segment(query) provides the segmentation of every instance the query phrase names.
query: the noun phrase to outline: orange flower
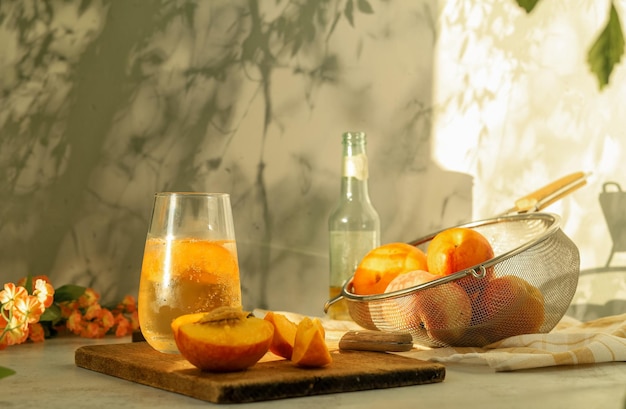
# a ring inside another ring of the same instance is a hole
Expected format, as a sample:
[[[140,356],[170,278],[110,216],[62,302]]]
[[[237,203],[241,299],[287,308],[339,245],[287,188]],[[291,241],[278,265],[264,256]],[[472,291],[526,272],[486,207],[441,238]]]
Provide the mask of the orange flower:
[[[123,314],[119,313],[115,316],[115,322],[117,326],[115,331],[115,335],[119,337],[131,334],[132,330],[131,323]]]
[[[87,323],[80,334],[80,336],[87,338],[100,338],[104,336],[106,332],[103,329],[97,322],[87,322]]]
[[[12,283],[6,283],[0,293],[0,350],[5,349],[7,346],[22,343],[28,340],[35,342],[44,342],[47,325],[52,324],[52,331],[67,331],[87,338],[100,338],[109,333],[113,333],[118,336],[127,335],[139,327],[135,297],[127,295],[112,309],[106,308],[99,304],[100,295],[92,288],[77,288],[84,291],[78,299],[54,303],[55,289],[46,275],[31,277],[26,277],[20,280],[17,285]],[[60,309],[60,320],[54,322],[48,321],[44,323],[39,322],[42,316],[53,303]]]
[[[0,303],[5,310],[9,310],[13,308],[13,305],[16,300],[27,296],[28,294],[25,288],[21,286],[17,286],[11,283],[4,284],[4,289],[0,293]]]
[[[45,338],[45,332],[42,325],[39,323],[32,323],[34,324],[29,324],[29,339],[34,342],[43,342]]]
[[[35,284],[36,280],[40,279],[46,282],[46,283],[50,283],[50,282],[49,278],[45,275],[40,275],[36,276],[32,276],[31,278],[31,282]],[[26,287],[27,282],[29,277],[23,277],[15,284],[18,286]],[[29,290],[31,289],[26,289]]]
[[[135,312],[136,310],[136,298],[131,295],[126,295],[123,299],[118,307],[119,308],[124,312],[131,313]]]
[[[139,322],[137,309],[131,315],[131,319],[132,329],[134,330],[138,330],[140,327]]]
[[[74,311],[78,309],[78,302],[76,301],[65,301],[58,304],[61,311],[61,317],[65,319],[67,319],[71,316]]]
[[[115,319],[113,313],[108,309],[105,308],[101,310],[101,314],[100,319],[101,325],[105,332],[105,333],[109,331],[115,324]]]
[[[99,304],[100,295],[92,288],[79,287],[78,290],[85,290],[78,299],[54,303],[54,298],[55,290],[46,275],[31,277],[26,277],[18,281],[18,284],[6,283],[0,293],[0,351],[8,346],[22,343],[27,341],[38,342],[44,342],[47,325],[52,325],[51,330],[56,331],[68,331],[83,337],[94,338],[99,338],[113,332],[117,337],[127,335],[139,327],[135,297],[127,295],[112,309],[106,308]],[[39,322],[42,316],[53,303],[59,308],[61,313],[60,320]]]
[[[24,321],[19,319],[15,316],[12,316],[7,322],[6,326],[3,331],[2,336],[2,340],[8,345],[12,345],[19,344],[23,342],[27,339],[28,335],[28,323]]]
[[[102,307],[98,304],[91,304],[87,309],[84,314],[83,318],[86,320],[92,320],[100,318],[102,314]]]
[[[16,299],[14,303],[15,308],[14,311],[14,316],[21,317],[26,323],[31,324],[37,322],[45,310],[43,304],[38,300],[36,296],[31,295],[27,295],[27,296]]]
[[[39,301],[43,304],[44,308],[48,308],[53,302],[54,298],[54,289],[50,283],[43,279],[39,278],[35,281],[35,290],[33,291],[33,295],[36,296]]]
[[[5,349],[8,345],[8,341],[6,335],[5,337],[5,333],[9,331],[7,328],[8,324],[7,320],[1,310],[0,311],[0,350],[1,350]]]
[[[1,323],[0,342],[2,350],[7,346],[22,343],[28,338],[29,330],[28,325],[29,323],[38,321],[41,314],[45,310],[36,297],[30,296],[24,287],[16,285],[8,282],[0,293],[0,303],[2,303],[2,307],[0,315],[2,318]]]
[[[82,330],[83,324],[82,313],[78,310],[73,310],[69,315],[67,319],[67,329],[72,332],[76,334],[80,334]]]
[[[100,295],[95,291],[91,288],[86,288],[84,294],[79,297],[78,302],[78,303],[81,308],[85,308],[97,303],[99,301]]]

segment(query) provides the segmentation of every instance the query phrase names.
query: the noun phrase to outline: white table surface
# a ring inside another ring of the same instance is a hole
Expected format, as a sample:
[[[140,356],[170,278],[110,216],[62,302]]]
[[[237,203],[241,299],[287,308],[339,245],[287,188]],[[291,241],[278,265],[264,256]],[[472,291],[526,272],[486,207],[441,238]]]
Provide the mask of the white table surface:
[[[324,407],[343,408],[438,408],[476,408],[485,409],[496,408],[605,409],[626,409],[626,363],[615,363],[580,366],[545,368],[504,373],[497,373],[485,366],[462,364],[446,364],[446,379],[441,383],[279,400],[245,404],[218,405],[117,378],[78,367],[74,363],[74,352],[79,346],[106,343],[130,342],[130,338],[110,338],[92,340],[75,337],[65,337],[47,340],[42,343],[12,346],[0,352],[0,365],[15,370],[16,374],[0,380],[0,408],[126,408],[176,408],[221,406],[255,408],[291,408],[299,409]]]

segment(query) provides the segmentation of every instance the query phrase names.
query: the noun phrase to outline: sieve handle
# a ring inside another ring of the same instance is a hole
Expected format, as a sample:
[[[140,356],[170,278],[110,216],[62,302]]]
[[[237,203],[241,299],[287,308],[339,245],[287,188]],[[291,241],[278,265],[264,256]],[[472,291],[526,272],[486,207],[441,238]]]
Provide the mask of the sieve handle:
[[[589,174],[585,172],[575,172],[558,179],[531,193],[515,201],[515,206],[503,214],[520,213],[525,213],[536,212],[543,209],[558,200],[578,189],[586,184],[586,180]]]
[[[324,313],[327,313],[331,306],[342,299],[344,295],[340,294],[339,295],[327,301],[326,302],[324,306]]]

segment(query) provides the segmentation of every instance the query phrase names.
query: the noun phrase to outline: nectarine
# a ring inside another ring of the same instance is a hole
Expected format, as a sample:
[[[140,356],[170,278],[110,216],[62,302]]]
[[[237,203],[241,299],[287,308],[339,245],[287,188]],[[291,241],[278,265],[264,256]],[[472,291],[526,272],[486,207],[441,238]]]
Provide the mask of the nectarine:
[[[544,322],[545,312],[544,297],[539,289],[520,277],[509,275],[495,278],[489,282],[480,298],[480,309],[474,313],[483,317],[475,320],[487,323],[487,330],[495,333],[491,337],[491,342],[515,335],[538,332]]]
[[[274,327],[269,321],[251,316],[240,308],[230,307],[219,307],[205,314],[194,314],[181,316],[174,320],[171,325],[179,351],[190,363],[204,371],[221,372],[241,371],[253,365],[261,359],[269,349],[273,337]]]
[[[388,284],[398,275],[414,270],[427,270],[427,260],[426,255],[421,249],[406,243],[388,243],[375,248],[368,252],[363,258],[357,267],[352,281],[354,293],[359,295],[376,294],[383,294]]]
[[[494,257],[494,251],[486,237],[474,229],[462,227],[455,227],[443,231],[437,234],[430,242],[427,249],[427,259],[428,271],[433,274],[439,276],[449,275],[483,263]],[[456,281],[468,294],[473,299],[477,297],[478,293],[484,289],[488,281],[494,277],[493,268],[487,268],[485,277],[479,278],[469,275]]]
[[[398,304],[398,308],[387,307],[383,309],[386,320],[393,320],[406,328],[412,328],[416,331],[420,328],[424,328],[428,336],[433,340],[443,344],[452,345],[462,336],[469,325],[472,315],[471,302],[466,292],[455,282],[450,282],[425,289],[392,301]],[[387,287],[386,292],[391,292],[412,287],[432,281],[441,277],[419,270],[397,276]],[[400,307],[401,302],[404,306]]]

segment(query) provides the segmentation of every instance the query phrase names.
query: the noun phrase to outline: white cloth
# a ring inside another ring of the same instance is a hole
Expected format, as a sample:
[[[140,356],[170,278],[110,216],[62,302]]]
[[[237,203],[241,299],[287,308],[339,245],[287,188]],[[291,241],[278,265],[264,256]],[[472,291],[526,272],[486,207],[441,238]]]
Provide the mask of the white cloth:
[[[452,347],[427,349],[417,348],[402,354],[413,358],[444,363],[449,362],[456,362],[476,364],[485,364],[498,371],[505,371],[563,365],[595,364],[594,363],[626,361],[626,313],[602,318],[587,322],[580,322],[566,317],[548,334],[527,334],[504,339],[481,348],[456,348]]]
[[[431,348],[416,346],[410,351],[397,354],[421,360],[448,363],[452,362],[487,365],[497,371],[507,371],[563,365],[574,365],[610,362],[626,362],[626,313],[597,319],[592,321],[582,322],[566,316],[559,323],[552,331],[546,334],[527,334],[504,339],[481,348],[461,347]],[[321,318],[326,331],[326,339],[330,350],[336,349],[339,340],[347,330],[360,329],[357,324],[347,321],[335,321]],[[295,322],[299,322],[303,315],[287,312],[281,312]],[[256,310],[255,315],[264,315],[263,310]]]

